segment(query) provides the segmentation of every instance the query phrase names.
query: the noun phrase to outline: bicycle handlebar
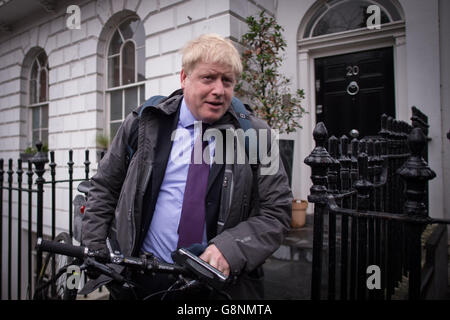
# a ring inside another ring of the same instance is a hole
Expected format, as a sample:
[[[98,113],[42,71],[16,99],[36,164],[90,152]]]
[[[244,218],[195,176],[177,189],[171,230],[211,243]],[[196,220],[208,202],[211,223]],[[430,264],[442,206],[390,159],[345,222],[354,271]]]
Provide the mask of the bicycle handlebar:
[[[108,257],[107,262],[119,265],[126,265],[124,266],[155,272],[162,273],[183,274],[187,274],[188,272],[186,268],[176,265],[157,261],[157,259],[153,257],[125,257],[118,255],[112,255]],[[89,265],[101,270],[99,271],[105,270],[101,268],[100,263],[95,259],[100,259],[105,260],[104,255],[100,255],[84,246],[75,246],[70,244],[51,241],[38,238],[36,248],[39,250],[77,258],[84,261],[87,258],[94,258],[95,263],[90,261]]]
[[[62,243],[53,241],[43,240],[42,238],[38,238],[36,247],[40,250],[68,256],[77,258],[82,259],[88,256],[89,252],[88,248],[81,246],[76,246],[70,245],[66,243]]]
[[[202,282],[211,286],[217,290],[222,290],[228,281],[227,277],[222,273],[184,248],[181,248],[172,254],[173,259],[177,264],[171,264],[159,261],[154,256],[132,257],[126,257],[112,254],[108,262],[115,264],[142,270],[149,272],[164,273],[192,276],[193,275]],[[117,281],[121,282],[122,277],[114,273],[111,268],[95,260],[100,257],[94,252],[85,247],[45,240],[38,238],[36,248],[43,251],[69,256],[88,261],[88,266],[93,267],[99,271],[113,278]]]

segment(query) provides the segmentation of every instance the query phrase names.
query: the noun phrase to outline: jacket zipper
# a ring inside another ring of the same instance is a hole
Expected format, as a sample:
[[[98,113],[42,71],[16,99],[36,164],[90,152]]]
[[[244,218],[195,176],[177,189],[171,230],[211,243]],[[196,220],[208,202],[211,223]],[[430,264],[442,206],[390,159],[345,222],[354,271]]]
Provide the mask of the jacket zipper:
[[[241,221],[242,221],[246,220],[247,216],[247,211],[248,203],[247,194],[244,194],[243,197],[243,204],[241,214]]]
[[[128,212],[128,220],[129,226],[131,230],[130,234],[131,244],[130,248],[131,252],[134,250],[135,234],[135,229],[133,215],[133,207],[132,205]]]
[[[220,233],[227,219],[227,215],[231,204],[231,191],[233,185],[232,181],[232,177],[231,170],[226,170],[224,176],[224,178],[222,186],[222,191],[220,210],[218,222],[218,228],[217,232]]]

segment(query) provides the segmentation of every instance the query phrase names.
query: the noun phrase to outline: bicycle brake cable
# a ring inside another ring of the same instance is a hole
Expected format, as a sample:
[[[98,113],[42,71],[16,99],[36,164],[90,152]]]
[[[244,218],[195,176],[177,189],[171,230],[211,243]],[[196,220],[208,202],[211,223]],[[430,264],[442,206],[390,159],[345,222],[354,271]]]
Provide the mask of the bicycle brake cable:
[[[144,298],[143,299],[144,301],[149,299],[154,296],[164,293],[164,294],[161,298],[162,301],[168,293],[171,292],[182,291],[178,289],[173,289],[175,286],[181,284],[183,280],[184,283],[185,282],[187,281],[183,278],[179,278],[178,280],[167,289],[152,293]]]
[[[182,283],[180,282],[182,281],[186,282],[186,280],[184,278],[180,277],[179,279],[166,290],[164,294],[161,298],[161,301],[164,300],[164,299],[169,292],[174,292],[180,290],[178,287],[178,289],[174,289],[175,286]],[[161,293],[164,292],[164,291],[161,291]]]

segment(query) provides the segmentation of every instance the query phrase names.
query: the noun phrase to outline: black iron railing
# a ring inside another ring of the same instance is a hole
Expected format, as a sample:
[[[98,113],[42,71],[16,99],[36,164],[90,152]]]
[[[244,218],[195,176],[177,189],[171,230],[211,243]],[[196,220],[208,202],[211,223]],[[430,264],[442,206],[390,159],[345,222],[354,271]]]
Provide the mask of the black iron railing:
[[[3,270],[3,249],[7,250],[6,273],[7,297],[1,297],[2,291],[0,289],[0,299],[22,299],[22,270],[26,269],[27,292],[24,298],[31,299],[32,294],[37,275],[37,270],[41,270],[43,261],[41,252],[36,252],[36,265],[33,267],[33,229],[38,237],[43,237],[44,205],[44,185],[50,185],[51,199],[51,207],[49,211],[51,217],[49,238],[54,239],[56,235],[56,196],[57,184],[68,184],[68,210],[69,214],[68,221],[70,237],[73,233],[73,183],[78,181],[89,180],[90,167],[89,150],[85,150],[85,159],[84,164],[85,178],[73,179],[74,164],[73,159],[73,151],[69,150],[69,160],[67,164],[68,172],[68,179],[56,180],[56,167],[54,150],[50,152],[50,181],[45,181],[44,176],[46,170],[45,166],[49,161],[47,153],[41,151],[43,144],[37,143],[38,152],[32,159],[27,161],[27,172],[23,170],[21,158],[17,160],[15,169],[12,158],[8,160],[7,171],[4,170],[4,160],[0,158],[0,215],[2,219],[0,219],[0,270]],[[7,219],[8,223],[7,230],[7,243],[3,243],[3,218],[4,208],[3,196],[4,190],[7,194]],[[23,204],[27,206],[27,234],[26,239],[22,239],[23,216],[22,211]],[[13,211],[14,206],[13,199],[14,192],[17,196],[17,234],[12,228],[15,215]],[[13,280],[13,259],[16,255],[17,278]],[[22,251],[25,242],[27,249],[26,259],[22,262]],[[23,187],[23,176],[24,172],[28,176],[27,187]],[[7,186],[3,185],[5,172],[7,176]],[[16,286],[16,295],[12,297],[13,286]],[[0,288],[3,288],[2,277],[0,277]],[[23,203],[24,193],[27,200]],[[37,215],[33,222],[33,213]]]
[[[381,129],[378,136],[368,137],[358,140],[355,133],[349,145],[349,137],[343,136],[339,139],[333,136],[328,139],[328,133],[323,123],[318,124],[312,134],[317,145],[304,162],[313,169],[311,177],[313,183],[308,200],[314,204],[314,228],[311,299],[391,299],[398,284],[407,275],[409,279],[409,299],[417,299],[421,296],[421,233],[428,224],[441,223],[450,223],[450,221],[430,218],[428,214],[428,181],[434,178],[435,174],[428,166],[424,158],[427,142],[424,132],[428,128],[426,116],[414,107],[413,112],[413,126],[384,115],[381,119]],[[367,288],[368,268],[373,266],[381,270],[380,288]]]

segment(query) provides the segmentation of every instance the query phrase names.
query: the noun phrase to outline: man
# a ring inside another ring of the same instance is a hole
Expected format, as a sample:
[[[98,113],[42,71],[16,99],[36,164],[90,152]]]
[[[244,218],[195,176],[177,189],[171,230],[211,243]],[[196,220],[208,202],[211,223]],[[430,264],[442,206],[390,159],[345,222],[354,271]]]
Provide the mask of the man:
[[[234,87],[242,71],[240,56],[232,44],[218,35],[206,34],[189,42],[182,50],[181,88],[156,106],[138,108],[127,117],[117,133],[107,153],[100,163],[97,174],[92,178],[92,186],[83,222],[83,244],[94,250],[102,250],[105,246],[105,240],[111,229],[116,235],[123,255],[137,255],[142,252],[150,252],[166,262],[171,262],[170,253],[180,247],[186,247],[193,242],[183,242],[186,237],[193,237],[195,242],[202,243],[207,247],[199,257],[234,280],[227,290],[234,299],[262,298],[262,264],[280,245],[289,227],[292,197],[287,177],[280,160],[275,173],[263,175],[252,169],[249,163],[228,163],[224,161],[206,163],[206,175],[198,173],[191,179],[192,161],[177,161],[177,154],[192,155],[198,134],[193,129],[200,120],[204,125],[223,133],[228,129],[238,129],[240,125],[236,114],[231,105]],[[150,279],[140,277],[135,280],[149,288],[145,294],[169,288],[172,281],[163,275]],[[133,121],[137,118],[139,122],[137,150],[128,165],[126,158],[128,153],[127,146]],[[254,130],[265,129],[269,136],[269,128],[265,122],[250,114],[249,119]],[[227,151],[211,139],[209,146],[211,160],[217,154]],[[189,139],[177,139],[178,132],[188,132]],[[195,195],[197,188],[200,196]]]

